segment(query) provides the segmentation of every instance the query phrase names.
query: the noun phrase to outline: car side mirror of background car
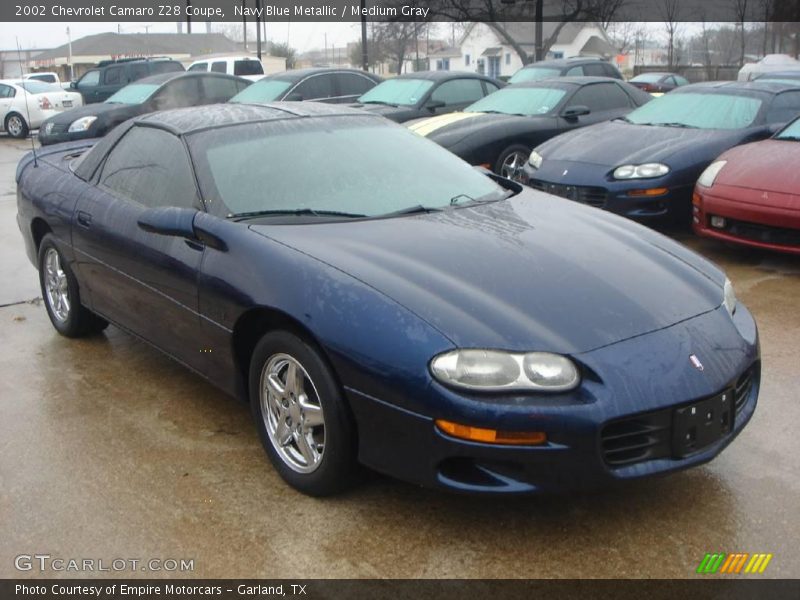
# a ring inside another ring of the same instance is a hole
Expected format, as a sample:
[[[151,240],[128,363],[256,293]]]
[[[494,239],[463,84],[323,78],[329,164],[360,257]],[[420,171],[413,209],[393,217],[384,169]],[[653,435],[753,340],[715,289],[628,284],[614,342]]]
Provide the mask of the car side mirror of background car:
[[[574,105],[566,108],[562,111],[561,116],[566,119],[576,119],[581,116],[587,115],[591,112],[588,106],[582,105]]]
[[[147,232],[161,235],[196,239],[194,220],[198,212],[196,209],[173,207],[157,207],[148,209],[141,213],[137,221],[139,228]]]
[[[77,89],[77,81],[70,81],[69,86],[72,89]]]
[[[432,112],[437,109],[442,108],[446,106],[445,102],[438,100],[430,100],[426,103],[425,107]]]
[[[288,95],[283,99],[286,101],[303,101],[304,99],[303,95],[295,92]]]

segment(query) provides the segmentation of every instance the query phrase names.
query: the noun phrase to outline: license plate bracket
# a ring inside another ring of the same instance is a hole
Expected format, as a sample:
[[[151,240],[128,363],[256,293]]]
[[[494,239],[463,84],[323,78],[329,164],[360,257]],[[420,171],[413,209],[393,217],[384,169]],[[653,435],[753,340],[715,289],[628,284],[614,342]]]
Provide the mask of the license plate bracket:
[[[675,409],[672,416],[672,453],[675,458],[681,458],[689,456],[701,450],[717,441],[732,431],[735,411],[732,390],[725,390],[718,395]]]

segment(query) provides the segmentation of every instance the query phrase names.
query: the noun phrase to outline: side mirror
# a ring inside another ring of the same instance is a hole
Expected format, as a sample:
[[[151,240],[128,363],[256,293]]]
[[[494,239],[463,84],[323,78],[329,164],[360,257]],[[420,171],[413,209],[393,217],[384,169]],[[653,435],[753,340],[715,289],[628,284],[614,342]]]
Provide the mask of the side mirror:
[[[566,119],[576,119],[581,116],[587,115],[591,112],[588,106],[582,105],[574,105],[568,107],[562,111],[561,116]]]
[[[161,235],[196,239],[194,220],[198,212],[194,209],[173,207],[158,207],[145,210],[139,217],[137,221],[139,228],[147,232]]]
[[[432,112],[437,109],[442,108],[446,106],[445,102],[438,100],[431,100],[426,103],[425,107]]]
[[[69,86],[72,89],[77,89],[77,81],[70,81]]]
[[[290,94],[284,98],[284,101],[303,101],[304,99],[303,95],[299,93],[295,92]]]

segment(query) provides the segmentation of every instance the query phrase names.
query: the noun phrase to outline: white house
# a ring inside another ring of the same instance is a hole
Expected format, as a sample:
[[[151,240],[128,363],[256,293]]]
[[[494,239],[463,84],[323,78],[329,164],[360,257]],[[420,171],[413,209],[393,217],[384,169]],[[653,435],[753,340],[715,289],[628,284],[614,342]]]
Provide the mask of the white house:
[[[524,65],[517,52],[488,25],[484,23],[473,23],[468,27],[457,46],[430,55],[431,68],[438,70],[458,70],[482,73],[494,77],[506,77],[512,75]],[[560,31],[556,40],[547,53],[547,58],[565,58],[577,56],[594,56],[609,59],[616,55],[616,51],[603,28],[593,23],[571,22],[565,24]],[[535,23],[531,22],[502,23],[503,28],[520,44],[529,55],[534,54],[535,42]],[[553,33],[559,24],[554,22],[544,22],[543,27],[543,36],[546,41]]]

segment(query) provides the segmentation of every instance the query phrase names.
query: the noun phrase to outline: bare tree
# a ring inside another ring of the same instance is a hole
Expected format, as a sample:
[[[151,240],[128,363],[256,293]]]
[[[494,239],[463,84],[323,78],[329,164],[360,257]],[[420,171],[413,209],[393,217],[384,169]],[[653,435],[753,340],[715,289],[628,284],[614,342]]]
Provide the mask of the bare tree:
[[[680,27],[680,0],[659,0],[659,11],[666,28],[668,45],[667,56],[668,68],[672,70],[675,60],[675,39]]]
[[[405,60],[420,37],[424,37],[429,23],[423,22],[401,21],[389,21],[387,22],[375,22],[373,31],[375,43],[382,48],[386,57],[396,63],[396,74],[401,74]]]
[[[734,9],[737,19],[737,27],[739,28],[740,40],[739,67],[743,66],[745,61],[746,31],[746,20],[748,13],[748,4],[749,0],[734,0]]]

